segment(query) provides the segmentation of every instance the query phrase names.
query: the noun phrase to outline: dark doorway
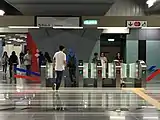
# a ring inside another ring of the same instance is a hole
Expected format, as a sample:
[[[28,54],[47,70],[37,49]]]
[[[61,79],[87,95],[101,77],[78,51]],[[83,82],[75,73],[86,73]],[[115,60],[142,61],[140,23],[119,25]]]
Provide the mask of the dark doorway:
[[[112,62],[116,56],[116,53],[120,52],[124,62],[126,62],[126,34],[101,34],[100,41],[100,52],[104,52],[108,60],[108,62]]]

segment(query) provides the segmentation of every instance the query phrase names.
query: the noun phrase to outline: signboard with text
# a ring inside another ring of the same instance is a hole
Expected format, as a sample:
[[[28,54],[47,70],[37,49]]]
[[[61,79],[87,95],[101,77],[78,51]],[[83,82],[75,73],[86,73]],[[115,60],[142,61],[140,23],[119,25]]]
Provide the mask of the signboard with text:
[[[136,28],[147,27],[147,21],[127,21],[127,27],[130,28]]]
[[[55,26],[60,27],[79,27],[79,17],[37,17],[37,21],[36,19],[37,26],[42,27],[51,27]]]

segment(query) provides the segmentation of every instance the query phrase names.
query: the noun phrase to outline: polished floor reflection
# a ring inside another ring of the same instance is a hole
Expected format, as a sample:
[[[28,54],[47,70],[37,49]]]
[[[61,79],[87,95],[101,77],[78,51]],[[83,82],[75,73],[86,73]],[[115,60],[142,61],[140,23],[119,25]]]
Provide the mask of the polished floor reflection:
[[[150,104],[134,93],[130,90],[126,90],[111,88],[62,88],[58,91],[54,91],[50,88],[45,88],[38,84],[27,84],[25,80],[21,79],[17,79],[17,84],[9,84],[9,77],[0,72],[0,80],[1,78],[0,87],[0,116],[1,120],[17,120],[21,119],[26,120],[43,120],[47,119],[58,120],[100,120],[160,120],[160,116],[159,112],[156,107]],[[159,91],[158,88],[146,88],[145,93],[154,97],[159,95]]]

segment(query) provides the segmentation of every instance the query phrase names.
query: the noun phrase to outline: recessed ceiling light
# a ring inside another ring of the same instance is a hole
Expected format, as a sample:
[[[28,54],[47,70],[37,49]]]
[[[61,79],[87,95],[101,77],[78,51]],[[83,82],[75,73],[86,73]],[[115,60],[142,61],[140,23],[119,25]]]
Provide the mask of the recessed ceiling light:
[[[0,16],[3,16],[5,13],[5,11],[1,9],[0,10]]]
[[[116,40],[114,39],[108,39],[108,41],[112,41],[112,42]]]
[[[6,37],[6,35],[0,35],[0,37]]]
[[[7,41],[8,44],[13,43],[11,41]]]

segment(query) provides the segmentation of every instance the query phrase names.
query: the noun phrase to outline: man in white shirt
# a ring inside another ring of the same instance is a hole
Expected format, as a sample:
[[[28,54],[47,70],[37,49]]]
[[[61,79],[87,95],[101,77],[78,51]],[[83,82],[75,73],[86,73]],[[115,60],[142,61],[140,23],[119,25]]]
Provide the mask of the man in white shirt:
[[[64,53],[65,49],[65,47],[63,46],[59,46],[59,51],[55,53],[55,54],[53,58],[54,63],[54,67],[56,75],[56,80],[54,84],[53,89],[55,89],[54,86],[55,88],[55,84],[56,86],[56,90],[58,90],[61,84],[61,82],[63,75],[63,71],[65,70],[66,62],[66,54]]]

